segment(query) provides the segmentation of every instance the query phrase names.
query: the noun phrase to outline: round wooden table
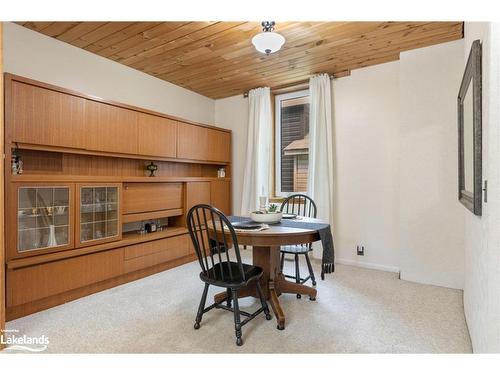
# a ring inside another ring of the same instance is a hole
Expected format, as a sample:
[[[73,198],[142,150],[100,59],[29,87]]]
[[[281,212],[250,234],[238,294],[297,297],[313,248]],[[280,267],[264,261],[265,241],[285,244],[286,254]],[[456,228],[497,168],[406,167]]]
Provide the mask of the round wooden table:
[[[286,280],[280,269],[280,247],[286,245],[291,245],[308,243],[318,241],[320,238],[318,232],[312,229],[303,229],[288,227],[271,225],[268,229],[256,232],[246,231],[236,231],[239,245],[243,245],[252,246],[253,256],[253,265],[260,266],[263,270],[263,275],[261,279],[261,283],[263,291],[267,299],[270,304],[278,322],[277,328],[281,330],[285,328],[285,315],[279,301],[279,296],[284,293],[299,294],[308,295],[311,300],[316,300],[317,290],[311,287]],[[251,285],[239,291],[239,298],[250,296],[257,298],[255,285]],[[226,292],[222,292],[214,296],[215,302],[222,302],[227,297]],[[300,221],[307,222],[311,222],[324,223],[324,220],[304,218]]]

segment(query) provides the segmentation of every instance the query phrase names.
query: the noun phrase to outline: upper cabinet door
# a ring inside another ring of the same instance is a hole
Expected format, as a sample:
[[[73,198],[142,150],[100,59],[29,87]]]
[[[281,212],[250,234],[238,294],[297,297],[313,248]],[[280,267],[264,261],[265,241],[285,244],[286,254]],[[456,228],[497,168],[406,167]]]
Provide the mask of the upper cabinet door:
[[[208,129],[204,127],[178,122],[178,140],[177,157],[183,159],[207,160],[208,152]]]
[[[208,151],[207,160],[212,161],[229,162],[231,159],[231,133],[212,129],[208,129]]]
[[[231,133],[194,125],[183,123],[178,123],[178,142],[177,157],[183,159],[190,159],[217,162],[229,162],[231,153]]]
[[[138,153],[142,155],[166,157],[176,158],[177,138],[177,122],[173,120],[143,113],[138,113]]]
[[[133,154],[137,154],[138,148],[137,138],[138,132],[138,113],[131,110],[89,100],[86,103],[85,119],[88,130],[88,136],[87,149],[95,151],[101,151],[117,153]]]
[[[32,85],[12,80],[12,101],[10,131],[13,142],[84,149],[86,145],[86,125],[84,120],[85,104],[85,99]]]

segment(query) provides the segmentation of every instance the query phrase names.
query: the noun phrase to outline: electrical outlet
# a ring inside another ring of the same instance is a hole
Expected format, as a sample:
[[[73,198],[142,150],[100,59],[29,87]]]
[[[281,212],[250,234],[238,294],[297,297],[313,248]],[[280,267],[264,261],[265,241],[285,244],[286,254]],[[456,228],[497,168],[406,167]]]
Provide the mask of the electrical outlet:
[[[365,250],[363,245],[358,245],[356,251],[357,249],[357,255],[360,256],[364,256],[364,250]]]

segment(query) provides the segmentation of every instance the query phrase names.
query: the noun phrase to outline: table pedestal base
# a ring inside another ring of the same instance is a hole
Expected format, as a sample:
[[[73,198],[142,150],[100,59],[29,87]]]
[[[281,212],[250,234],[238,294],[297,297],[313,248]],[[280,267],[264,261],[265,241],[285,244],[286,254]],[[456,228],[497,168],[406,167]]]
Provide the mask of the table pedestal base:
[[[275,246],[271,247],[261,247],[253,246],[253,264],[262,268],[263,274],[260,280],[263,292],[273,311],[277,320],[277,328],[281,330],[285,328],[285,315],[279,301],[279,296],[283,293],[299,294],[308,295],[311,300],[316,300],[317,290],[308,286],[287,281],[283,275],[280,268],[280,247]],[[251,296],[257,298],[255,285],[250,285],[239,290],[238,294],[239,298]],[[225,300],[227,296],[226,291],[215,295],[214,300],[219,303]]]

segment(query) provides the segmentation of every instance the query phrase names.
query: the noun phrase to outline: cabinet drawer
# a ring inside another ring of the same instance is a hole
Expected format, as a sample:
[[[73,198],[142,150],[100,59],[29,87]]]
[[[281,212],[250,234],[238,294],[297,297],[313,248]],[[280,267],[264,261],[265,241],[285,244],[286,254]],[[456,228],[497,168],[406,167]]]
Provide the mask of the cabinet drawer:
[[[139,213],[180,208],[182,207],[182,183],[154,183],[125,183],[123,191],[123,214]]]
[[[122,273],[123,260],[122,249],[118,249],[108,251],[32,266],[15,270],[9,270],[7,273],[7,306],[15,306],[65,292],[71,290],[112,278],[118,276]]]
[[[124,248],[124,272],[130,272],[135,271],[173,260],[192,254],[191,248],[189,246],[189,235],[182,235],[180,236],[172,237],[130,246]]]

